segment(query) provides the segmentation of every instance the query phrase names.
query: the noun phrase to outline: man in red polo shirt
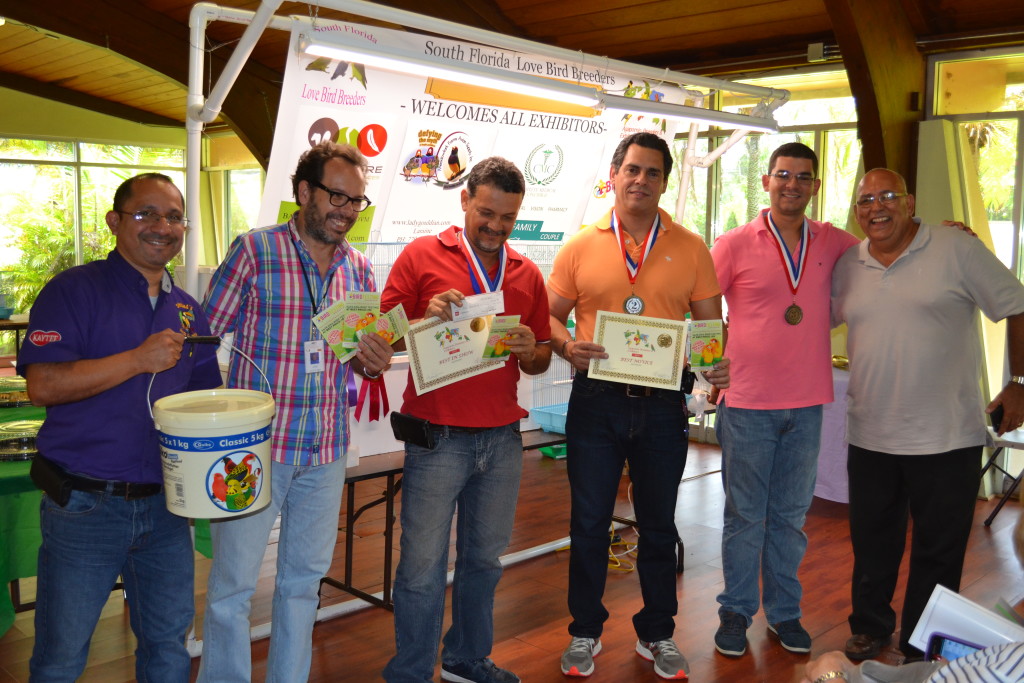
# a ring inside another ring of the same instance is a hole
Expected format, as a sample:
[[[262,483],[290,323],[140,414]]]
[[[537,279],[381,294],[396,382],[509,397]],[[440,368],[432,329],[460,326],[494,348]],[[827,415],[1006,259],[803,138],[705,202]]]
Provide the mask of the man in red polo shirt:
[[[460,305],[466,295],[500,291],[504,298],[504,314],[522,316],[508,343],[513,354],[501,368],[417,395],[411,374],[404,397],[403,413],[428,421],[435,447],[406,443],[401,516],[401,555],[394,586],[396,654],[383,672],[388,683],[432,681],[442,627],[451,523],[458,509],[457,556],[453,588],[452,625],[444,637],[441,678],[455,683],[518,683],[518,676],[495,665],[489,658],[493,640],[493,598],[502,569],[498,559],[510,541],[522,465],[522,443],[518,422],[528,414],[518,405],[516,390],[520,372],[533,375],[545,372],[551,360],[549,314],[543,278],[537,266],[506,246],[526,191],[522,173],[507,160],[493,156],[474,165],[460,199],[466,218],[463,229],[453,226],[438,235],[419,238],[406,246],[394,265],[382,295],[381,310],[388,311],[400,302],[413,320],[435,317],[451,321],[451,305]]]

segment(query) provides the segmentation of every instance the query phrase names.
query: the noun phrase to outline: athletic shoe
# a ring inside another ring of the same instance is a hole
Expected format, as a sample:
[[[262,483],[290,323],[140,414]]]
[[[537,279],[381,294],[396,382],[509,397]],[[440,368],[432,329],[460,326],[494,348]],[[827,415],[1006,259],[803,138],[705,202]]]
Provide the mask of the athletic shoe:
[[[782,647],[791,652],[798,653],[806,653],[810,652],[812,640],[807,631],[803,628],[798,619],[793,619],[786,621],[769,625],[768,630],[777,636]]]
[[[441,680],[453,683],[520,683],[519,677],[510,671],[498,668],[489,657],[477,660],[463,661],[451,664],[443,663],[441,669]]]
[[[748,643],[746,636],[747,620],[745,616],[732,612],[725,611],[720,614],[720,625],[714,636],[716,650],[721,654],[732,657],[742,656],[746,652]]]
[[[654,642],[638,641],[636,647],[637,654],[649,661],[653,661],[655,673],[663,679],[688,680],[689,664],[672,639],[667,639]]]
[[[589,677],[594,670],[594,657],[600,653],[602,645],[599,639],[580,637],[574,636],[561,658],[561,672],[567,676]]]

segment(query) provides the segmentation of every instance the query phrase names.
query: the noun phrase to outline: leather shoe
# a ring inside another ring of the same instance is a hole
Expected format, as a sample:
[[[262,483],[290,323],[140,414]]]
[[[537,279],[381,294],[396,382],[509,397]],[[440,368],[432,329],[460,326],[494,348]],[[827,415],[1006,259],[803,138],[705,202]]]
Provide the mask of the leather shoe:
[[[855,634],[848,639],[845,645],[845,655],[852,660],[858,660],[873,659],[879,655],[882,647],[888,644],[891,640],[891,636],[877,638],[864,634]]]

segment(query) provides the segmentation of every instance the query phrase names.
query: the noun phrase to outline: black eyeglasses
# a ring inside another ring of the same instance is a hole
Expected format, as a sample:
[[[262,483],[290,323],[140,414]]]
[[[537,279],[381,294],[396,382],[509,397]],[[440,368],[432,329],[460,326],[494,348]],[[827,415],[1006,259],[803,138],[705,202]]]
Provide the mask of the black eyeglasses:
[[[859,196],[856,200],[857,206],[864,207],[868,207],[872,205],[876,199],[883,204],[890,205],[896,202],[899,198],[907,196],[909,193],[898,193],[894,191],[884,191],[876,195],[868,194]]]
[[[156,225],[162,220],[166,221],[170,227],[187,227],[188,223],[188,219],[183,216],[176,214],[163,215],[152,211],[143,210],[131,212],[116,210],[117,213],[130,216],[135,220],[150,226]]]
[[[311,182],[312,185],[328,193],[329,197],[329,201],[333,206],[341,208],[350,203],[357,212],[361,212],[368,208],[372,202],[366,196],[358,197],[353,197],[345,193],[331,190],[319,182]]]
[[[776,178],[782,182],[786,182],[795,177],[798,183],[805,184],[811,183],[815,179],[812,173],[801,173],[795,174],[787,170],[781,170],[773,173],[769,173],[768,175]]]

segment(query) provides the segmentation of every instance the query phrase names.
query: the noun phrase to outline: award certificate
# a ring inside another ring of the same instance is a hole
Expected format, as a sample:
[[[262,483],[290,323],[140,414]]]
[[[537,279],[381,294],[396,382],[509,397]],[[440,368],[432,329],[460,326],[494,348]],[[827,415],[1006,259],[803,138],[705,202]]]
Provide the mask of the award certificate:
[[[605,347],[608,359],[591,359],[587,375],[591,378],[679,391],[685,363],[685,353],[687,337],[687,322],[602,311],[597,311],[594,341]]]
[[[413,380],[417,395],[457,382],[463,379],[497,369],[504,365],[505,360],[482,360],[490,329],[485,325],[471,326],[471,319],[458,322],[446,321],[433,317],[411,326],[406,336],[407,347]]]

